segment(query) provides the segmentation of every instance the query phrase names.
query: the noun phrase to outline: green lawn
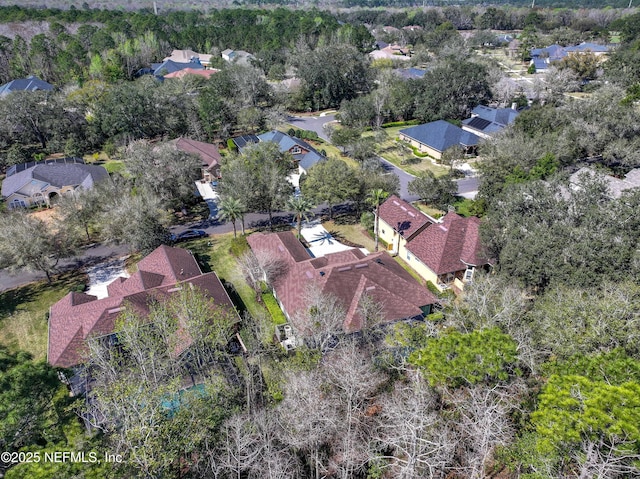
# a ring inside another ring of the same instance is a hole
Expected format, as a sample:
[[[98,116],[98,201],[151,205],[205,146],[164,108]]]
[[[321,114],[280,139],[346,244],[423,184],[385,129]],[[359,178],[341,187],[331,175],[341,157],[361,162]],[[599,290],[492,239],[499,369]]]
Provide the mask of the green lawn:
[[[424,158],[419,158],[415,156],[409,147],[402,147],[397,139],[400,130],[407,128],[409,126],[397,126],[383,129],[387,133],[387,137],[385,141],[377,145],[379,155],[405,171],[409,173],[417,176],[426,171],[431,171],[437,176],[442,176],[449,172],[447,168],[436,164],[435,161],[428,157]],[[364,135],[374,136],[374,132],[367,132]]]
[[[55,278],[51,285],[46,280],[35,282],[15,289],[0,293],[0,343],[13,351],[22,350],[29,352],[37,359],[45,359],[47,349],[47,322],[49,307],[70,292],[72,288],[86,284],[86,276],[78,273],[67,273]]]
[[[419,201],[414,203],[413,202],[413,206],[425,213],[436,219],[444,215],[446,212],[442,210],[436,208],[425,204]]]
[[[347,156],[343,156],[342,150],[335,146],[329,142],[320,139],[318,140],[302,140],[308,143],[312,146],[318,151],[324,150],[326,153],[328,158],[332,157],[341,159],[352,167],[356,167],[360,165],[353,159]],[[297,129],[295,125],[289,124],[287,123],[279,130],[285,133],[287,133],[290,128]]]
[[[331,233],[338,241],[345,239],[349,242],[355,244],[360,245],[368,250],[368,251],[373,252],[375,243],[373,238],[368,233],[363,226],[358,223],[356,224],[339,224],[334,221],[328,221],[323,223],[323,225],[327,231]]]
[[[215,271],[221,280],[233,284],[238,295],[243,304],[238,306],[245,309],[254,316],[265,312],[264,307],[257,302],[255,292],[247,282],[242,274],[237,267],[236,257],[230,253],[233,240],[233,232],[228,234],[216,235],[203,239],[186,242],[179,245],[178,246],[191,250],[196,256],[203,271]]]

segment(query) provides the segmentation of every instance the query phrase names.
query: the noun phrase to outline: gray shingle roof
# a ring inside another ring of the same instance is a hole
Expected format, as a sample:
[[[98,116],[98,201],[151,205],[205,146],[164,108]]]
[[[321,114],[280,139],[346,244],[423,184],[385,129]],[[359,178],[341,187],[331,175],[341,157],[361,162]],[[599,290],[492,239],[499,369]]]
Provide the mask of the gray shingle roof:
[[[13,80],[1,86],[0,87],[0,96],[4,96],[16,91],[38,91],[36,90],[52,91],[54,86],[34,76],[30,76],[24,79],[19,79]]]
[[[481,139],[474,134],[463,130],[456,126],[443,120],[437,121],[428,123],[400,130],[401,133],[413,139],[438,151],[442,152],[451,147],[457,145],[468,147],[477,145]]]
[[[73,186],[80,185],[84,188],[90,188],[95,183],[108,177],[108,173],[102,166],[68,163],[56,163],[54,164],[38,164],[7,177],[2,184],[2,196],[6,198],[23,188],[27,188],[26,194],[32,194],[41,189],[43,183],[49,184],[56,187],[61,188],[65,186]],[[33,184],[33,188],[28,187]],[[29,193],[32,188],[33,192]]]
[[[302,140],[299,139],[278,131],[272,131],[257,136],[262,141],[266,141],[278,144],[280,151],[283,152],[289,151],[296,145],[303,149],[309,151],[306,153],[294,154],[294,159],[299,162],[300,166],[307,171],[312,166],[323,159],[322,155],[319,153],[311,146]]]
[[[253,135],[247,135],[235,138],[233,140],[239,150],[256,143],[261,142],[272,142],[277,144],[281,152],[285,152],[289,151],[297,145],[301,148],[300,154],[293,154],[294,158],[303,169],[307,170],[318,162],[325,158],[311,146],[302,140],[274,130],[269,132],[264,133],[257,136]]]
[[[204,69],[204,68],[199,61],[195,61],[184,63],[175,62],[171,60],[167,60],[161,63],[154,63],[151,67],[155,76],[160,76],[166,74],[173,73],[187,68],[198,69]]]
[[[514,122],[519,113],[519,111],[509,108],[493,108],[482,105],[477,105],[472,111],[472,115],[476,115],[481,118],[500,125],[506,126]]]

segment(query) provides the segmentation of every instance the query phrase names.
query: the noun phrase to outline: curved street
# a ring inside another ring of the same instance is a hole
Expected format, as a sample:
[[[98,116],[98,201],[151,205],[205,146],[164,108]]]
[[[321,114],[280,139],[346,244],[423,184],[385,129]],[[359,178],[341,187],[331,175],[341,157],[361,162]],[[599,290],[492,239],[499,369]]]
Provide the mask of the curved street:
[[[96,244],[89,247],[81,254],[74,258],[61,261],[59,267],[60,271],[81,268],[119,257],[128,252],[128,247],[124,245],[116,245]],[[190,229],[202,229],[209,235],[229,233],[233,231],[233,224],[220,221],[212,214],[218,210],[213,200],[207,199],[212,215],[208,220],[170,228],[172,233],[177,234]],[[293,125],[298,126],[302,129],[315,131],[324,141],[329,141],[323,127],[328,123],[335,121],[335,114],[321,114],[317,116],[289,116],[289,122]],[[7,270],[0,270],[0,292],[11,289],[38,280],[45,278],[44,273],[23,271],[11,275]],[[408,183],[413,180],[414,176],[406,172],[383,158],[378,157],[384,169],[391,174],[398,176],[400,183],[400,197],[409,202],[419,200],[417,196],[408,193]],[[478,179],[475,175],[456,180],[458,187],[458,195],[467,198],[474,198],[478,188]],[[268,226],[269,216],[265,213],[249,213],[245,215],[246,228],[264,227]],[[273,213],[274,224],[294,223],[293,214],[285,212]],[[313,210],[314,215],[320,215],[325,213],[326,205],[321,205]],[[336,212],[349,208],[348,204],[333,207]]]

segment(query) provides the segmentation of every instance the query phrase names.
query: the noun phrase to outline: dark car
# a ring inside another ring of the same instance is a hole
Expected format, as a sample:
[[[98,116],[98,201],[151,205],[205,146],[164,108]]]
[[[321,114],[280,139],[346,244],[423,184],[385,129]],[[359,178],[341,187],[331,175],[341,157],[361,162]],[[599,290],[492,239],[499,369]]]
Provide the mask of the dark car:
[[[176,242],[205,237],[208,234],[203,230],[188,230],[178,234],[172,234],[171,237],[172,241]]]

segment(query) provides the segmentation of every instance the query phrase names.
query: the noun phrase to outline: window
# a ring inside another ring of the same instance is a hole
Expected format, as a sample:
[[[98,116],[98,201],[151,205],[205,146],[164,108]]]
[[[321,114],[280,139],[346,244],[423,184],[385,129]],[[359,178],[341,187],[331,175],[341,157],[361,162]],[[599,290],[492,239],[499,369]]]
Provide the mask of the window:
[[[381,229],[381,233],[383,234],[387,234],[386,233],[384,229]]]
[[[411,259],[411,255],[409,251],[407,251],[406,256],[407,260],[410,261]]]

